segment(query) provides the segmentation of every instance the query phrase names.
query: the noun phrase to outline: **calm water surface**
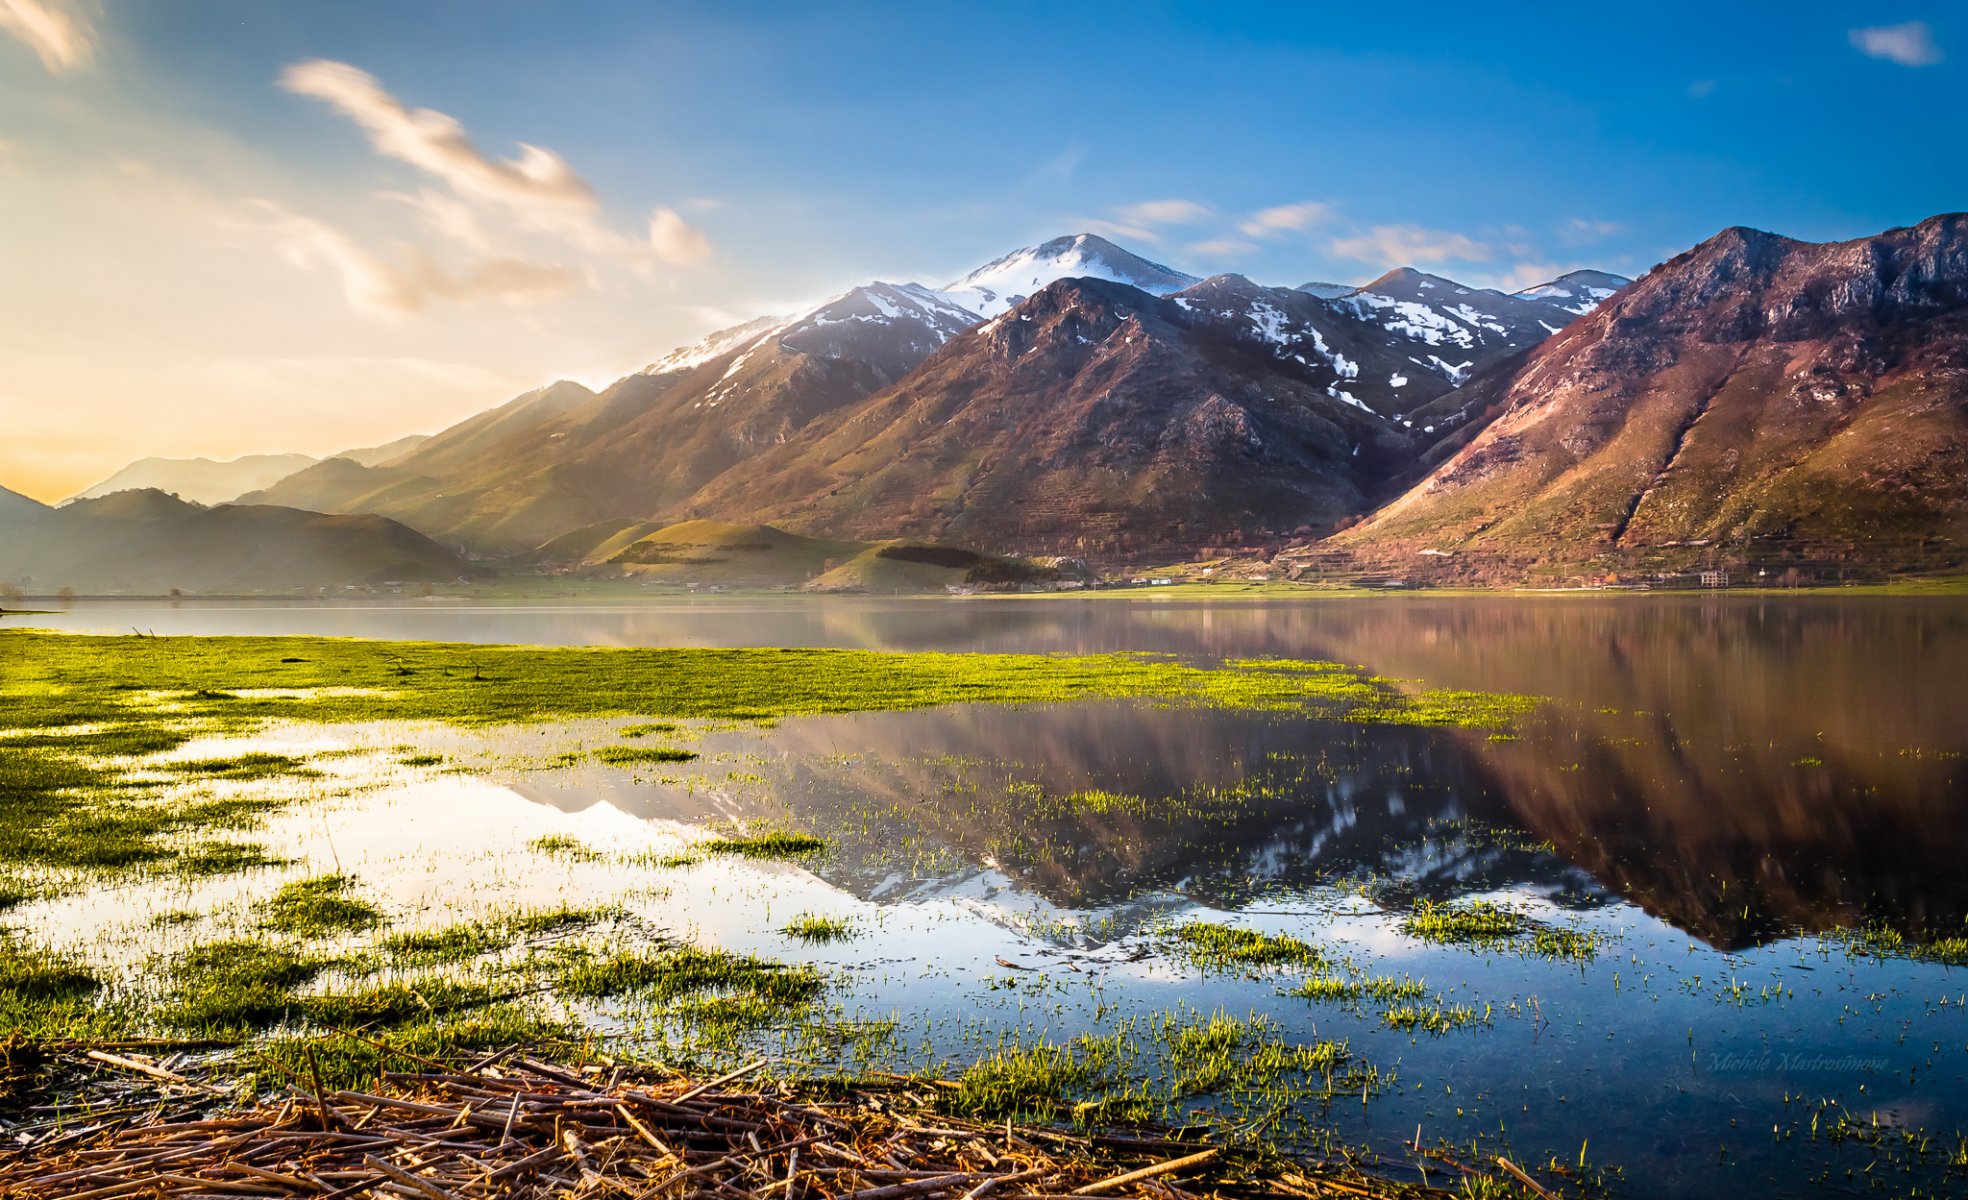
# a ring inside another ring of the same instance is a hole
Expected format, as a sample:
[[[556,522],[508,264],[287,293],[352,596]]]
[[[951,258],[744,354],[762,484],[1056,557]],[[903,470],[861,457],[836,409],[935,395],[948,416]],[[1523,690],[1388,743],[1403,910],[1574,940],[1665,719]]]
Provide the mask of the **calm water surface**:
[[[1173,1006],[1269,1014],[1292,1038],[1340,1037],[1397,1081],[1381,1094],[1312,1115],[1374,1145],[1479,1138],[1520,1158],[1620,1164],[1629,1196],[1956,1194],[1968,1185],[1944,1163],[1968,1124],[1968,971],[1849,954],[1833,931],[1876,923],[1922,939],[1968,933],[1968,602],[1904,598],[1393,598],[1195,603],[1145,600],[722,600],[637,606],[488,604],[83,604],[33,623],[74,630],[333,635],[556,644],[851,647],[972,651],[1159,651],[1205,660],[1264,655],[1344,661],[1394,680],[1549,698],[1513,741],[1471,731],[1347,726],[1288,715],[1182,711],[1124,702],[793,719],[770,731],[705,734],[705,769],[662,782],[602,768],[543,771],[505,765],[385,791],[334,816],[289,818],[296,844],[325,837],[414,906],[454,890],[474,859],[550,830],[613,846],[657,845],[736,818],[793,823],[827,836],[831,849],[810,867],[710,864],[671,871],[657,909],[670,924],[725,945],[839,965],[850,1012],[899,1016],[926,1057],[961,1057],[1005,1033],[1058,1038]],[[1387,1030],[1376,1013],[1288,997],[1289,978],[1200,975],[1153,952],[1168,921],[1196,915],[1315,938],[1386,974],[1422,976],[1448,1002],[1491,1007],[1490,1023],[1436,1037]],[[1416,899],[1502,898],[1550,924],[1600,933],[1600,954],[1587,965],[1427,945],[1400,934],[1397,917]],[[865,922],[867,935],[816,955],[772,931],[797,911],[833,911]],[[1144,812],[1029,812],[1020,798],[1096,788],[1154,799]],[[610,867],[557,866],[548,885],[521,871],[513,887],[606,891]],[[43,915],[82,934],[104,918],[101,898]],[[1881,1132],[1841,1142],[1824,1134],[1840,1112]],[[1929,1137],[1925,1161],[1906,1148],[1901,1129]]]

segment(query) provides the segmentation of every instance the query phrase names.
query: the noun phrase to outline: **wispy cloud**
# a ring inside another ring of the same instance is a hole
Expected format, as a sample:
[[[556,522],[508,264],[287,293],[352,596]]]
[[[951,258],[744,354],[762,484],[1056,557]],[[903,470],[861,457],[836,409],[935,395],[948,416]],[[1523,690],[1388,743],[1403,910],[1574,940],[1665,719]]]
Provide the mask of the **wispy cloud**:
[[[497,159],[482,153],[456,118],[431,109],[408,109],[384,88],[374,76],[352,65],[325,60],[313,60],[289,66],[279,80],[288,91],[321,100],[356,123],[367,135],[376,152],[414,165],[445,181],[456,190],[495,200],[529,212],[545,205],[589,211],[599,206],[595,192],[557,153],[520,142],[518,159]]]
[[[1258,247],[1251,242],[1233,238],[1220,238],[1195,242],[1188,247],[1190,252],[1201,255],[1229,258],[1234,258],[1255,251]]]
[[[1162,199],[1136,203],[1114,210],[1115,219],[1121,224],[1144,227],[1193,224],[1211,215],[1212,211],[1207,205],[1184,199]]]
[[[481,151],[458,119],[430,108],[409,109],[371,74],[347,63],[312,59],[289,67],[280,75],[280,85],[293,93],[320,100],[351,120],[365,133],[376,152],[419,168],[438,179],[463,199],[494,204],[527,230],[551,233],[586,251],[650,257],[675,265],[700,261],[711,252],[708,240],[671,208],[653,210],[645,239],[619,233],[605,225],[597,192],[559,154],[542,147],[520,142],[518,158],[499,158]]]
[[[1334,254],[1366,263],[1389,266],[1453,261],[1472,262],[1488,261],[1493,255],[1492,247],[1460,233],[1434,230],[1414,225],[1375,225],[1364,233],[1333,239],[1328,246]]]
[[[1253,214],[1240,224],[1239,230],[1249,237],[1273,237],[1286,233],[1306,230],[1329,220],[1334,212],[1333,206],[1323,202],[1308,201],[1267,208]]]
[[[1577,247],[1594,243],[1618,234],[1622,228],[1618,223],[1601,219],[1573,217],[1558,230],[1559,240],[1566,246]]]
[[[465,303],[484,300],[523,304],[567,295],[580,285],[580,274],[566,266],[529,262],[511,257],[489,257],[472,262],[461,270],[447,269],[422,250],[410,249],[400,263],[371,252],[334,226],[290,212],[265,200],[253,205],[265,216],[282,253],[298,267],[329,269],[339,276],[345,298],[352,310],[367,316],[394,317],[422,312],[434,299]]]
[[[674,209],[658,208],[652,212],[649,221],[648,244],[657,257],[668,263],[681,264],[700,262],[710,257],[713,249],[703,233],[689,224]]]
[[[32,49],[50,73],[62,74],[85,67],[93,61],[97,37],[94,23],[81,5],[70,0],[0,0],[0,30],[12,35]]]
[[[1893,25],[1851,29],[1849,36],[1852,45],[1868,56],[1910,67],[1930,66],[1942,61],[1944,55],[1934,40],[1932,29],[1925,22],[1916,20]]]

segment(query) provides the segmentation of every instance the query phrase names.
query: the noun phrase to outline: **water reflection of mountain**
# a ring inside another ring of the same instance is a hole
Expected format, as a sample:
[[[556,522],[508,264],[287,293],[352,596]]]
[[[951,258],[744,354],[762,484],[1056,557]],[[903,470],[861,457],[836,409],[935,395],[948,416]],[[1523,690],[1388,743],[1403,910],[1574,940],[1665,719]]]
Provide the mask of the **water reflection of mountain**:
[[[1219,907],[1343,878],[1397,879],[1396,895],[1446,896],[1505,887],[1535,890],[1567,903],[1589,903],[1597,892],[1587,875],[1490,823],[1505,813],[1464,747],[1429,730],[1339,724],[1268,715],[1118,703],[952,710],[791,720],[767,739],[763,789],[678,788],[593,780],[581,788],[530,793],[566,808],[604,799],[637,815],[700,824],[749,819],[790,822],[823,834],[832,848],[817,870],[832,882],[867,899],[890,900],[967,888],[980,872],[995,873],[1051,905],[1074,910],[1106,909],[1168,891]]]
[[[995,863],[1016,886],[1061,903],[1090,906],[1163,888],[1222,903],[1328,876],[1377,871],[1439,896],[1508,885],[1579,893],[1589,878],[1722,948],[1751,944],[1792,928],[1815,930],[1876,920],[1914,931],[1958,932],[1968,907],[1968,875],[1955,867],[1968,849],[1968,706],[1943,703],[1968,675],[1968,603],[1868,597],[1414,597],[1274,603],[926,602],[748,609],[735,632],[697,612],[689,640],[863,645],[896,649],[1088,651],[1147,649],[1204,657],[1270,655],[1337,660],[1431,686],[1532,693],[1556,700],[1545,721],[1516,743],[1490,744],[1481,733],[1347,727],[1253,716],[1108,706],[890,714],[788,723],[769,740],[771,787],[806,821],[867,830],[864,849],[844,832],[830,871],[844,887],[916,890]],[[1002,789],[1023,780],[1055,796],[1095,787],[1162,799],[1250,780],[1265,786],[1243,806],[1193,806],[1161,819],[1123,812],[1062,814],[1020,809]],[[664,799],[632,788],[611,793],[622,804],[698,821],[724,816],[700,796]],[[1540,856],[1464,832],[1465,817],[1521,829],[1563,852]],[[898,847],[940,848],[942,867],[897,878]],[[979,794],[950,790],[957,761],[978,777]],[[620,641],[662,640],[655,630],[622,627]],[[745,815],[788,816],[739,796]]]

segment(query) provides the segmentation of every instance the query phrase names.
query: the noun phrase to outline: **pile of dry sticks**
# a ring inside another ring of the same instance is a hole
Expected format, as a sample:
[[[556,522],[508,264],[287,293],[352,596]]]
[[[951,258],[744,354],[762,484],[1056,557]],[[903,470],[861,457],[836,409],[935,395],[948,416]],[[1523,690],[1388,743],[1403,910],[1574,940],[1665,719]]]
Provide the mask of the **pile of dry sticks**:
[[[1317,1170],[1257,1162],[1198,1141],[1162,1137],[1074,1136],[1059,1131],[950,1118],[896,1093],[862,1092],[836,1098],[777,1085],[743,1088],[764,1062],[701,1084],[623,1068],[571,1068],[535,1060],[515,1047],[463,1068],[383,1075],[375,1093],[304,1090],[250,1112],[205,1115],[179,1107],[15,1138],[28,1144],[0,1151],[0,1197],[73,1200],[312,1197],[322,1200],[367,1196],[446,1200],[487,1197],[641,1197],[689,1200],[1041,1200],[1072,1197],[1154,1200],[1447,1196],[1449,1192],[1379,1183],[1346,1169]],[[142,1068],[141,1061],[104,1056],[111,1064]]]

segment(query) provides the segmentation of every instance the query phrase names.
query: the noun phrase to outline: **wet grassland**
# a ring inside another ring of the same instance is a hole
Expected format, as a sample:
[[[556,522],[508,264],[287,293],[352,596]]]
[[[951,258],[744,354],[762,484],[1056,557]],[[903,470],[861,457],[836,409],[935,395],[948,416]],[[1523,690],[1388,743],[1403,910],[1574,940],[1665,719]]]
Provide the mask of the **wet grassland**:
[[[1830,932],[1694,971],[1660,963],[1663,928],[1572,875],[1548,889],[1429,888],[1383,859],[1270,888],[1237,852],[1156,855],[1205,831],[1263,828],[1305,796],[1344,790],[1328,752],[1264,751],[1230,776],[1149,788],[1119,777],[1070,787],[1014,756],[809,754],[788,769],[764,752],[782,723],[867,714],[1111,706],[1201,723],[1226,712],[1338,730],[1423,730],[1504,753],[1541,720],[1534,697],[1431,689],[1336,664],[1293,660],[789,650],[613,650],[246,637],[96,637],[4,630],[0,647],[0,1017],[12,1032],[0,1087],[15,1117],[60,1095],[59,1049],[157,1040],[187,1047],[207,1080],[242,1094],[321,1083],[360,1090],[383,1071],[523,1042],[560,1057],[625,1056],[710,1072],[769,1055],[779,1073],[821,1079],[919,1079],[949,1112],[1087,1126],[1203,1124],[1220,1136],[1353,1162],[1477,1195],[1536,1195],[1512,1175],[1464,1168],[1512,1156],[1553,1193],[1703,1194],[1694,1172],[1657,1191],[1605,1164],[1589,1137],[1558,1147],[1551,1132],[1579,1122],[1520,1120],[1511,1066],[1561,1090],[1608,1013],[1632,1009],[1636,1028],[1698,1014],[1733,1048],[1732,1016],[1797,1004],[1792,963],[1839,964],[1838,1025],[1892,1018],[1935,1045],[1907,1070],[1958,1073],[1962,1037],[1948,969],[1968,961],[1961,939],[1877,925]],[[1759,1154],[1833,1187],[1852,1172],[1944,1191],[1968,1157],[1954,1129],[1877,1114],[1858,1079],[1814,1095],[1785,1093]],[[1475,861],[1558,863],[1553,844],[1512,828],[1438,820],[1429,835]],[[550,803],[565,778],[682,797],[676,820]],[[1652,1088],[1645,1062],[1576,1087],[1582,1098]],[[1711,1037],[1691,1025],[1681,1049],[1699,1068]],[[1689,1120],[1717,1112],[1709,1091],[1690,1088]],[[1714,1154],[1676,1144],[1659,1150],[1665,1164]],[[824,780],[838,804],[793,803]]]

